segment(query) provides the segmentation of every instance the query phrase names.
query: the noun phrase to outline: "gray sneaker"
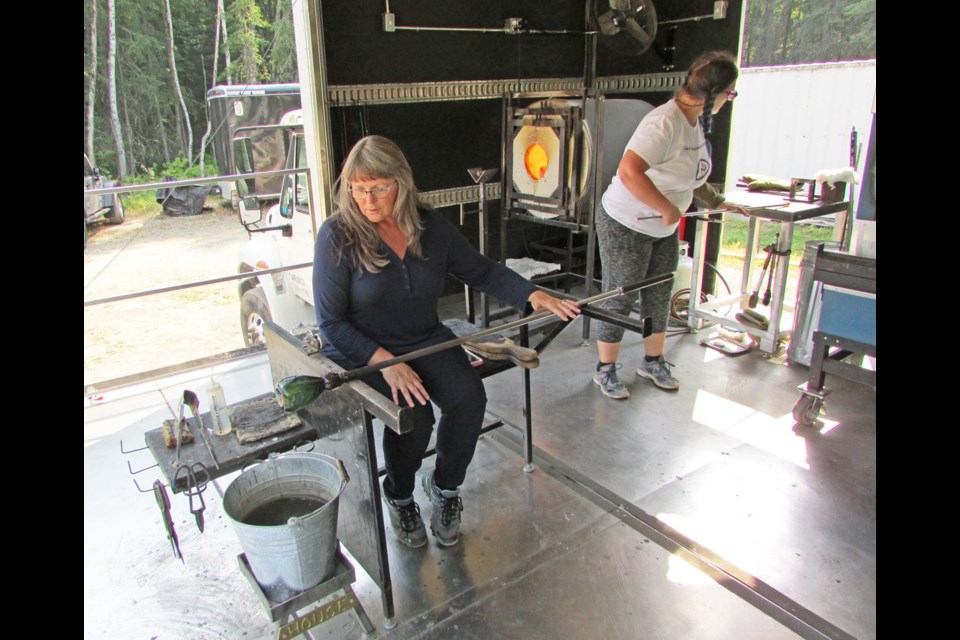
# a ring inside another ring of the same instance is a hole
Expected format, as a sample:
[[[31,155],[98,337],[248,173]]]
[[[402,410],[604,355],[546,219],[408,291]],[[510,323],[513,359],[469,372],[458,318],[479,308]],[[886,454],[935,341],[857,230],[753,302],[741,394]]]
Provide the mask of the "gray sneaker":
[[[412,496],[404,500],[395,500],[388,498],[384,493],[384,500],[387,505],[390,520],[394,533],[400,542],[409,547],[416,548],[424,546],[427,541],[425,526],[420,514],[420,509]]]
[[[680,384],[678,380],[672,376],[670,368],[671,364],[664,359],[662,355],[655,361],[642,361],[640,366],[635,373],[640,376],[651,379],[655,385],[663,389],[670,390],[675,390],[679,388]]]
[[[614,364],[605,365],[596,372],[593,378],[594,383],[599,385],[603,394],[614,399],[624,399],[630,396],[629,392],[623,384],[618,380],[617,370],[623,366],[615,362]]]
[[[447,490],[441,490],[434,483],[434,470],[422,476],[422,485],[433,506],[430,529],[440,545],[445,546],[452,546],[458,542],[462,508],[462,502],[459,496],[459,489]]]

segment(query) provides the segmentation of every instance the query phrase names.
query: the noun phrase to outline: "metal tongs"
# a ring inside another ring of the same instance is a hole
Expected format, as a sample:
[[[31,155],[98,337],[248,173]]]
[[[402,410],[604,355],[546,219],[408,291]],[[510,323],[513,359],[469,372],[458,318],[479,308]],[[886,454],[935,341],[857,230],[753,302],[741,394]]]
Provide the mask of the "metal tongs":
[[[176,456],[174,464],[176,468],[180,466],[180,451],[183,434],[182,426],[184,422],[184,401],[181,397],[178,408],[178,418],[174,427],[174,436],[176,444]]]
[[[201,462],[196,462],[191,465],[182,465],[177,467],[173,480],[173,486],[177,486],[179,482],[184,481],[186,487],[185,492],[189,499],[190,512],[194,515],[199,531],[203,533],[204,529],[204,518],[205,502],[202,494],[211,478],[206,467]],[[195,507],[194,498],[199,499],[199,507]]]
[[[200,404],[198,396],[191,390],[184,390],[180,411],[180,419],[178,422],[178,428],[183,419],[183,405],[185,404],[190,407],[191,411],[197,422],[197,427],[201,437],[217,469],[221,469],[219,462],[214,453],[202,422],[199,412],[199,406]],[[177,439],[178,449],[177,464],[179,464],[179,439]]]

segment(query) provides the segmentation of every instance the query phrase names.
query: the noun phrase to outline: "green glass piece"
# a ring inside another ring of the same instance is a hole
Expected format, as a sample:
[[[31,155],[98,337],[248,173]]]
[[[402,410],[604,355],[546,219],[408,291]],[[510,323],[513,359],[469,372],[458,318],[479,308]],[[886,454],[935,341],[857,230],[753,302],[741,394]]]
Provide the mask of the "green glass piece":
[[[284,378],[278,382],[275,389],[278,404],[287,412],[291,412],[306,406],[318,397],[325,389],[324,379],[314,376],[300,375]]]

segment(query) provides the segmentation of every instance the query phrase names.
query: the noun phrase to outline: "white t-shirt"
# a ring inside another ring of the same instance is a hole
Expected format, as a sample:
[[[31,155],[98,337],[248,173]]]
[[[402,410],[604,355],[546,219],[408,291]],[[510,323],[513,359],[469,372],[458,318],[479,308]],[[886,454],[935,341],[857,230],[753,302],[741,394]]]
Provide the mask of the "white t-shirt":
[[[632,151],[638,155],[650,166],[647,175],[662,194],[682,212],[686,211],[693,199],[693,190],[706,182],[712,168],[710,153],[700,122],[692,127],[673,99],[644,116],[623,152]],[[629,228],[653,237],[666,237],[672,234],[679,223],[665,226],[659,213],[635,197],[623,184],[616,173],[602,198],[602,205],[609,215]]]

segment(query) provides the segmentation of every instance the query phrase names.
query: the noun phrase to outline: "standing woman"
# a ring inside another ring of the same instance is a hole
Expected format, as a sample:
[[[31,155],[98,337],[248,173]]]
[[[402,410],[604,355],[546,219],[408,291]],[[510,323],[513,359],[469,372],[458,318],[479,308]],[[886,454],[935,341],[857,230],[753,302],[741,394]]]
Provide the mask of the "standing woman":
[[[324,340],[323,353],[343,368],[355,369],[453,339],[455,335],[439,321],[437,309],[447,274],[518,309],[549,310],[564,320],[573,319],[580,311],[574,302],[550,296],[511,270],[477,252],[457,229],[420,200],[410,166],[397,144],[381,136],[369,136],[360,140],[349,153],[336,187],[337,213],[324,222],[316,240],[313,278],[315,306]],[[382,369],[361,379],[397,404],[414,408],[414,430],[401,435],[385,428],[383,444],[386,473],[382,489],[395,535],[406,546],[417,547],[427,544],[426,532],[414,494],[416,476],[429,443],[435,420],[431,400],[442,410],[437,432],[435,469],[422,477],[423,488],[432,505],[431,530],[439,543],[447,547],[458,542],[462,507],[460,489],[473,456],[485,414],[486,398],[482,382],[462,348],[453,348]]]
[[[712,118],[728,101],[734,99],[738,70],[733,56],[729,52],[715,51],[700,56],[692,65],[683,84],[670,101],[646,114],[627,145],[615,176],[603,196],[596,217],[596,224],[602,268],[602,290],[607,290],[677,270],[679,245],[677,228],[682,214],[696,196],[710,206],[744,212],[741,207],[724,204],[723,197],[705,183],[712,169],[710,146],[703,132],[710,133]],[[663,356],[672,284],[668,282],[642,290],[640,297],[640,317],[652,317],[652,334],[644,339],[645,356],[636,373],[663,389],[679,389],[679,382],[671,373],[670,365]],[[599,359],[594,379],[604,395],[616,399],[628,398],[629,392],[618,377],[618,359],[624,329],[601,322],[597,340]],[[625,296],[601,302],[604,309],[628,315],[633,302]]]

